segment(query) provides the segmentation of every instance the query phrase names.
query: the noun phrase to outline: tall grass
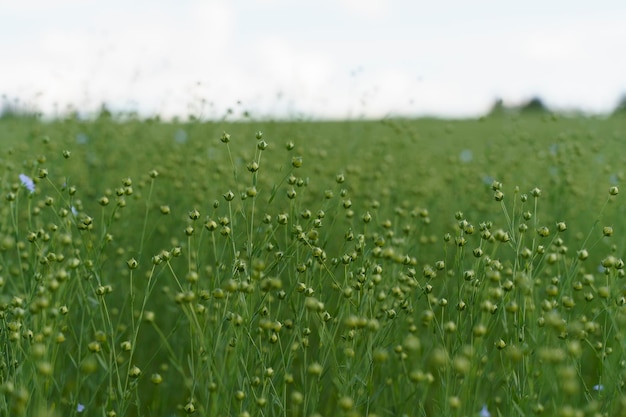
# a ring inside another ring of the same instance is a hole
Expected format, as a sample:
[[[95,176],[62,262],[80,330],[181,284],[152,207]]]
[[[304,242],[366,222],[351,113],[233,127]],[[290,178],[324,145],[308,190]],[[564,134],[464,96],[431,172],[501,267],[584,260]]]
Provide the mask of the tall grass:
[[[626,294],[624,290],[624,210],[618,188],[623,179],[623,120],[558,119],[531,117],[476,121],[388,120],[383,122],[218,124],[68,119],[47,123],[9,119],[0,123],[0,135],[7,144],[0,169],[4,197],[0,209],[0,266],[1,414],[17,416],[169,416],[185,414],[251,416],[373,415],[470,416],[612,416],[626,414],[624,336]]]

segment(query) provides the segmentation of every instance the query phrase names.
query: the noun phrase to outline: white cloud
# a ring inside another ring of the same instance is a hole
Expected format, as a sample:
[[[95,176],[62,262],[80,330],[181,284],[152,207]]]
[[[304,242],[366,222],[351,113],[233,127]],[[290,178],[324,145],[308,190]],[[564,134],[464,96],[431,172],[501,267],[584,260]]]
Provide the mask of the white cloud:
[[[41,0],[26,0],[6,9],[12,17],[0,30],[0,45],[5,55],[0,83],[0,93],[33,101],[45,110],[71,103],[85,110],[94,110],[104,101],[116,107],[174,114],[214,104],[207,112],[220,116],[229,106],[251,110],[256,114],[303,112],[320,116],[401,113],[477,114],[497,96],[520,101],[534,93],[559,106],[573,105],[593,109],[609,109],[626,86],[623,76],[626,71],[626,28],[622,14],[572,15],[561,21],[556,14],[543,22],[528,15],[517,16],[506,8],[489,7],[489,19],[483,18],[481,6],[467,7],[454,0],[447,4],[459,13],[448,13],[440,6],[425,7],[408,1],[362,0],[321,1],[318,8],[301,8],[287,0],[255,0],[244,5],[220,0],[210,2],[191,0],[173,5],[165,1],[130,3],[91,0],[87,6],[76,0],[61,0],[60,10]]]

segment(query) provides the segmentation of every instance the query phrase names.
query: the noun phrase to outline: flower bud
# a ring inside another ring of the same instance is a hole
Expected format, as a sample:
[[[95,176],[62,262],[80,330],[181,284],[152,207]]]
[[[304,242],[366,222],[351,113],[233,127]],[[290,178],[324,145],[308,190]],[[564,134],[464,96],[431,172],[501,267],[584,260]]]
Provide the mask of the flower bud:
[[[132,270],[137,268],[138,266],[138,261],[133,258],[132,258],[127,261],[128,268]]]
[[[303,158],[300,156],[296,156],[292,158],[292,166],[295,168],[299,168],[302,166],[303,162]]]
[[[224,199],[228,202],[232,201],[234,199],[235,195],[230,189],[228,192],[223,195]]]

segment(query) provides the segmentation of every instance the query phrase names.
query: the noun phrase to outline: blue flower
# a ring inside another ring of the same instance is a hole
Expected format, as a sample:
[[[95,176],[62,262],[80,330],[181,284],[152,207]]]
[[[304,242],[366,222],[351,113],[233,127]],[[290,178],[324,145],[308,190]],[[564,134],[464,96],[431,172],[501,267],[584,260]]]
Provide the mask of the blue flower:
[[[479,416],[482,417],[491,417],[491,415],[489,411],[488,410],[486,405],[483,405],[483,406],[480,411]]]
[[[598,384],[593,386],[593,390],[597,391],[601,391],[605,388],[604,387],[602,384]]]
[[[19,178],[22,184],[31,194],[34,193],[35,189],[35,185],[32,179],[26,175],[25,174],[21,174],[20,173]]]
[[[83,404],[79,403],[78,403],[77,407],[77,411],[78,413],[82,413],[85,409],[85,406]]]

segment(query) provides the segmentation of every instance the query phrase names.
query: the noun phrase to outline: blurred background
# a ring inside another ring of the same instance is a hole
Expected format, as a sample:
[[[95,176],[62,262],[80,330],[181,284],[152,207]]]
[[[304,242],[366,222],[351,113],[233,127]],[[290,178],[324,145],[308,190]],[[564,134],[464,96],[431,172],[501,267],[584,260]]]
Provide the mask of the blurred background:
[[[403,0],[233,0],[129,1],[116,0],[0,0],[0,91],[3,111],[36,111],[50,117],[74,111],[88,115],[105,107],[115,112],[134,112],[142,116],[220,118],[228,114],[230,118],[348,119],[406,116],[473,117],[487,113],[497,99],[514,106],[538,96],[550,109],[578,110],[594,114],[611,113],[626,92],[626,2],[606,0],[593,1],[529,0],[521,2],[445,0],[441,1]]]

